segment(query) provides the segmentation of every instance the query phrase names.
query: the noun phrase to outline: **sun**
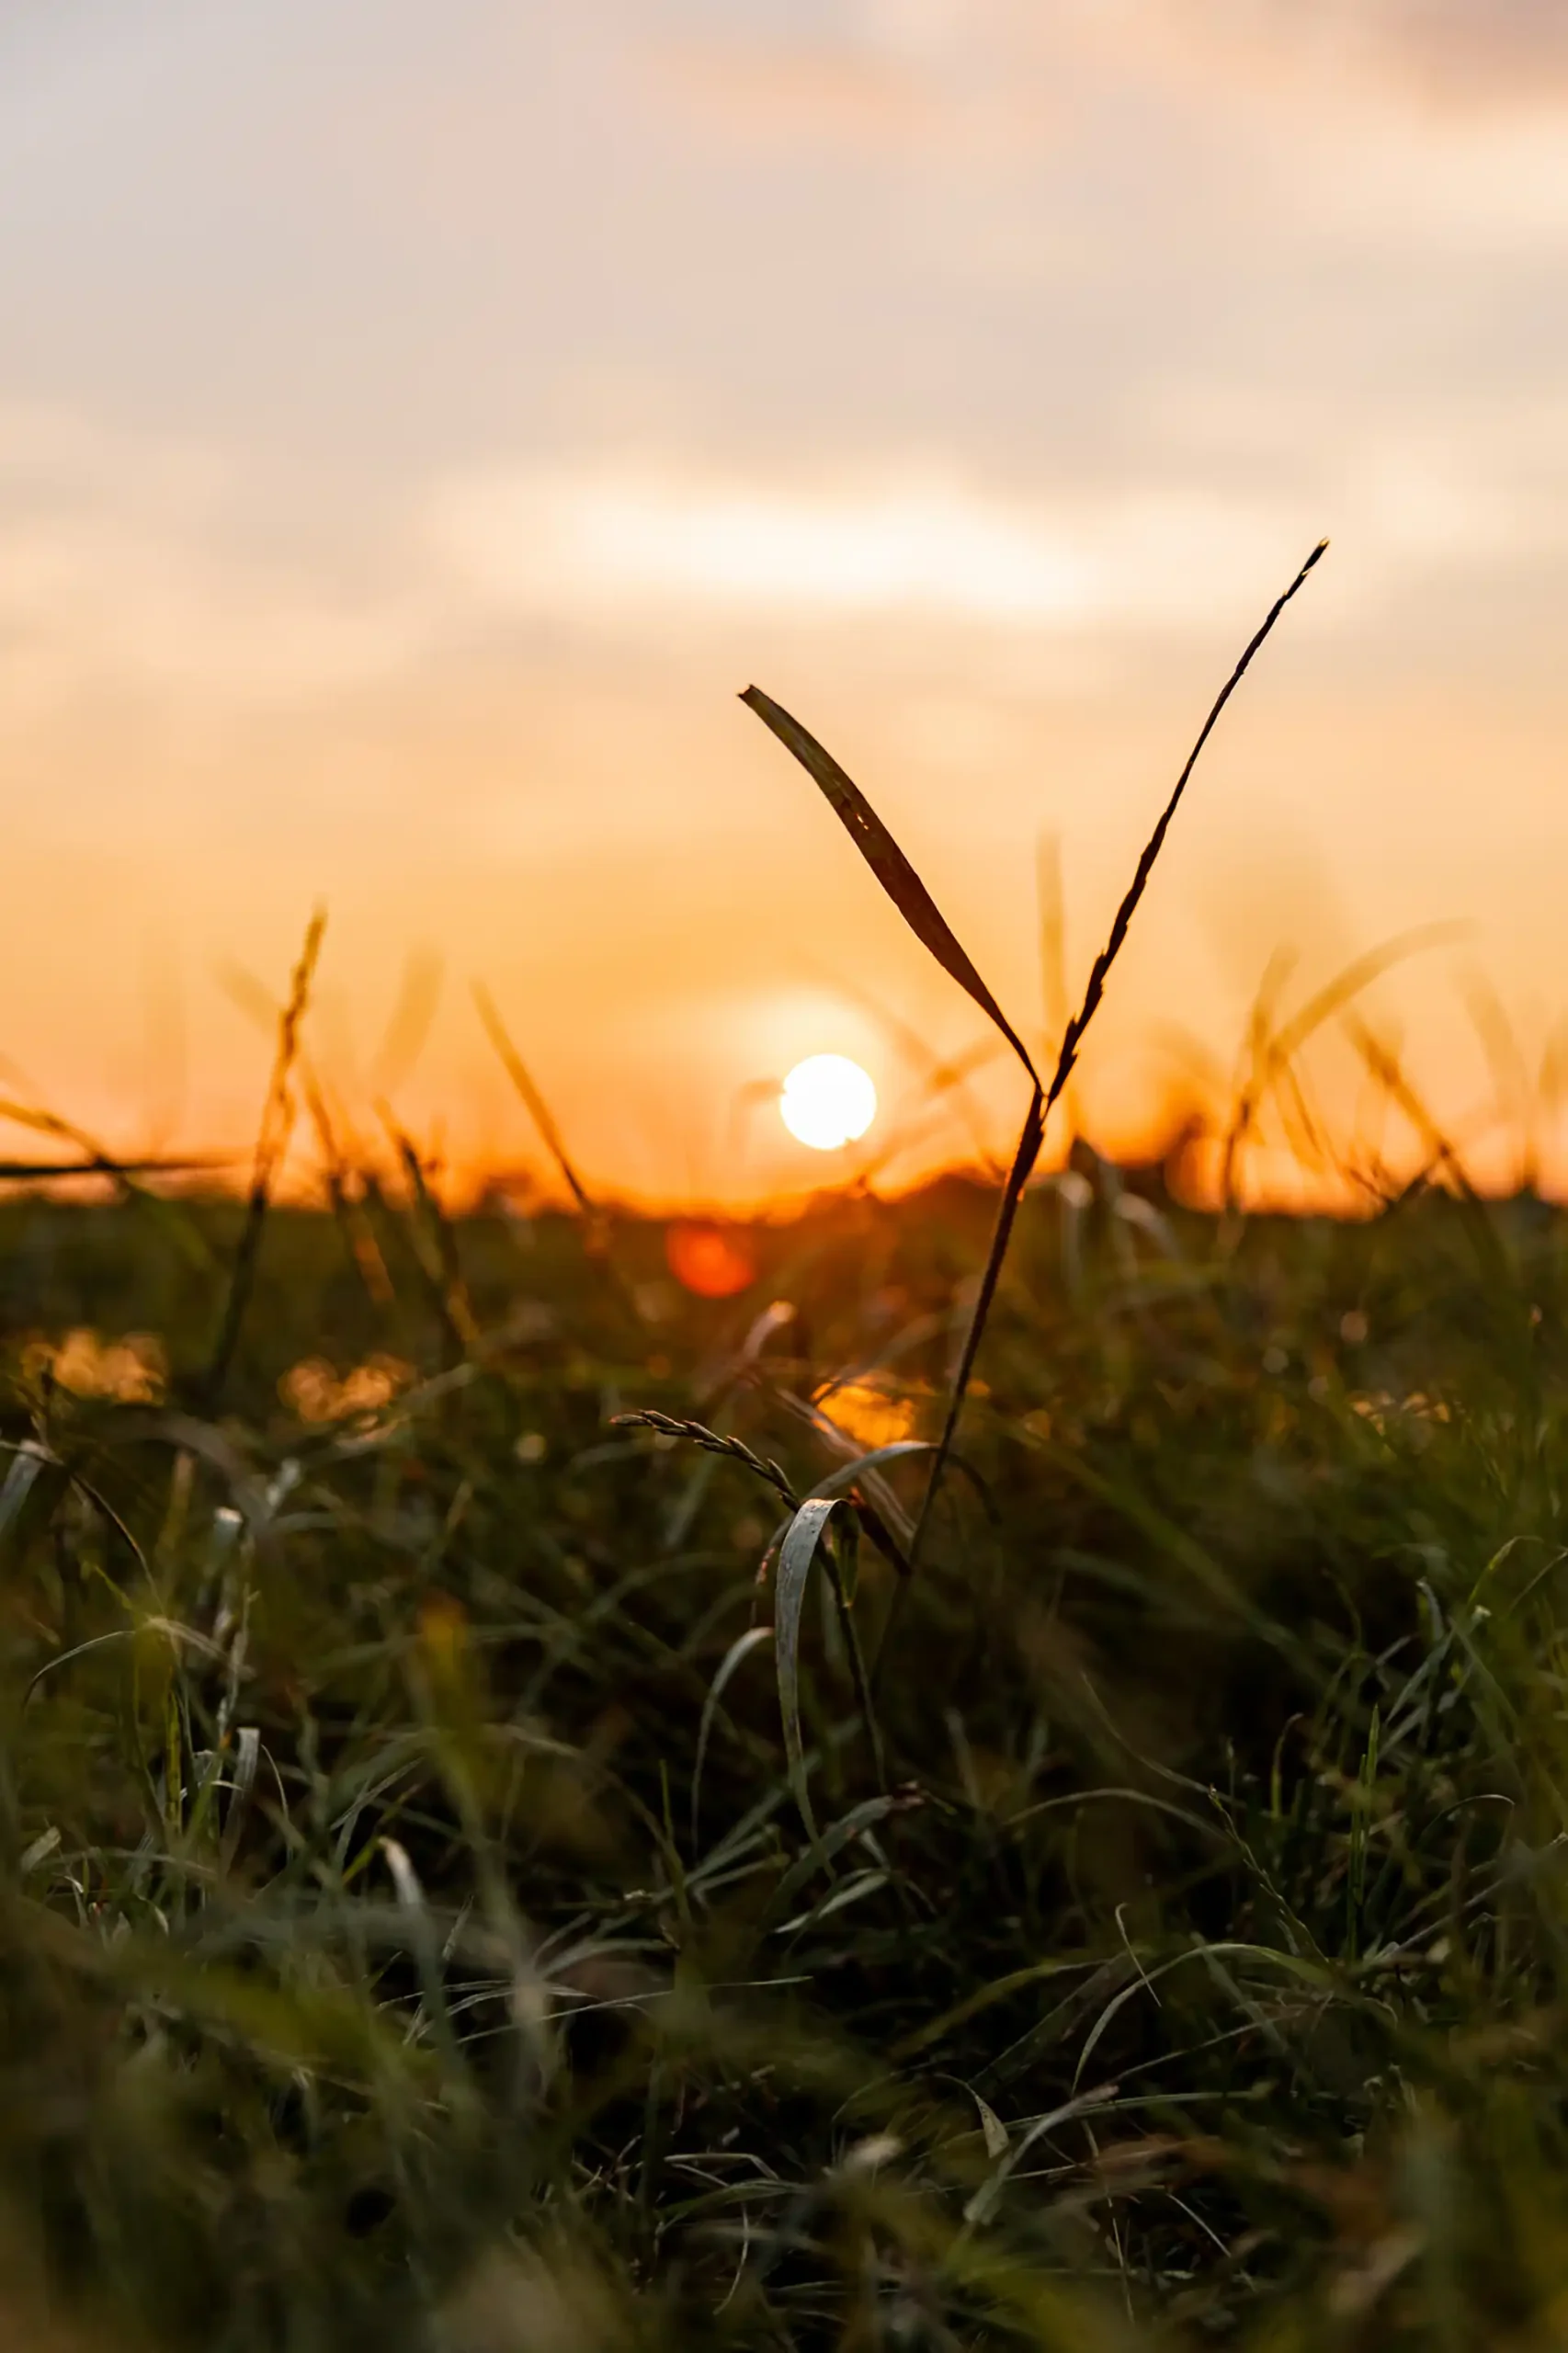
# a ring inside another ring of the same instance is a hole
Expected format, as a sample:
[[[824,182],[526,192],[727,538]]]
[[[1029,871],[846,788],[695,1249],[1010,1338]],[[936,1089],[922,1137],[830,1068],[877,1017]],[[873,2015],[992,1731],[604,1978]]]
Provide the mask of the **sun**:
[[[811,1056],[793,1067],[784,1081],[779,1098],[779,1111],[785,1126],[797,1141],[816,1151],[834,1151],[864,1136],[876,1116],[878,1100],[874,1084],[865,1070],[846,1056],[825,1053]]]

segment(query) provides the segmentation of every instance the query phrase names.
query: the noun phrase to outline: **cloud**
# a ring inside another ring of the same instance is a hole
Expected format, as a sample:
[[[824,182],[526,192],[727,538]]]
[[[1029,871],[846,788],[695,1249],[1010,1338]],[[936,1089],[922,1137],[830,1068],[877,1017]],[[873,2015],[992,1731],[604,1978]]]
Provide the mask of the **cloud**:
[[[820,623],[910,614],[1002,630],[1080,629],[1112,620],[1181,625],[1277,566],[1284,534],[1278,513],[1164,490],[1096,509],[988,496],[948,473],[915,470],[790,487],[695,467],[634,468],[608,464],[562,469],[497,468],[444,484],[430,502],[431,538],[474,592],[516,610],[591,621],[641,612],[654,621],[672,606],[720,619],[742,611],[807,617]]]
[[[1441,425],[1412,415],[1394,432],[1369,433],[1340,418],[1309,464],[1290,461],[1304,426],[1298,409],[1262,422],[1198,387],[1151,414],[1141,462],[1064,477],[986,479],[953,461],[863,458],[811,472],[705,460],[673,438],[659,452],[510,456],[381,493],[334,524],[333,561],[312,544],[301,483],[285,483],[273,516],[239,462],[212,449],[150,440],[48,410],[0,409],[0,719],[12,727],[111,692],[184,720],[442,690],[502,631],[655,648],[780,625],[817,635],[893,628],[912,645],[933,631],[953,644],[1086,649],[1228,622],[1267,593],[1320,529],[1349,533],[1354,564],[1332,604],[1342,623],[1407,587],[1493,566],[1568,560],[1568,479],[1550,402]]]
[[[1349,529],[1357,583],[1337,599],[1346,620],[1412,585],[1496,565],[1568,557],[1568,500],[1551,415],[1526,409],[1513,415],[1504,448],[1492,415],[1445,429],[1413,416],[1392,434],[1342,433],[1309,486],[1269,490],[1267,466],[1228,464],[1225,449],[1170,449],[1167,464],[1126,483],[1060,483],[1005,496],[952,470],[893,465],[790,483],[672,457],[661,464],[603,459],[549,466],[499,463],[438,483],[426,502],[425,529],[457,593],[511,618],[658,633],[672,622],[721,629],[763,617],[828,628],[894,619],[991,633],[1084,637],[1202,629],[1254,599],[1306,547],[1315,528]]]
[[[981,131],[1013,146],[1054,127],[1070,132],[1079,104],[1119,81],[1129,87],[1199,78],[1210,102],[1233,106],[1240,88],[1301,97],[1304,86],[1360,95],[1392,107],[1456,116],[1560,108],[1568,95],[1568,14],[1558,0],[1058,0],[1046,11],[1026,0],[840,0],[830,7],[710,9],[702,0],[667,0],[646,38],[665,74],[710,119],[734,133],[941,144]]]
[[[1377,75],[1457,107],[1507,100],[1535,105],[1568,92],[1568,17],[1557,0],[1322,0],[1306,8],[1297,0],[1176,0],[1165,10],[1175,22],[1202,37],[1266,40],[1301,63]]]
[[[258,551],[259,519],[240,490],[240,469],[212,450],[97,426],[75,413],[18,405],[0,410],[0,709],[11,720],[62,708],[105,688],[161,698],[184,710],[286,704],[385,683],[428,641],[432,619],[413,580],[392,593],[331,587],[302,554],[290,561]]]

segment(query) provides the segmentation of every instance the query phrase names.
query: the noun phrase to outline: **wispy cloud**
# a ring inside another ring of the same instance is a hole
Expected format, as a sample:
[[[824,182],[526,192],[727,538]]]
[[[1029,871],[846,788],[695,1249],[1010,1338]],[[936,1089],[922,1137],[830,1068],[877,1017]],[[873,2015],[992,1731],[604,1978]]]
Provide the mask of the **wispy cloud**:
[[[174,714],[301,707],[387,689],[416,700],[503,628],[657,645],[786,625],[807,632],[886,630],[1090,646],[1207,629],[1245,612],[1318,529],[1348,533],[1354,557],[1329,610],[1354,626],[1378,600],[1500,565],[1568,562],[1568,470],[1551,402],[1515,402],[1504,425],[1492,409],[1376,432],[1335,416],[1305,463],[1315,424],[1305,404],[1227,406],[1217,388],[1172,388],[1147,413],[1142,466],[999,485],[949,460],[865,459],[812,472],[706,460],[674,438],[641,457],[588,449],[560,460],[506,456],[366,500],[336,563],[324,565],[301,529],[280,531],[237,456],[95,426],[78,415],[36,408],[0,412],[0,722],[11,726],[111,688]]]
[[[1299,65],[1367,74],[1466,108],[1504,100],[1533,107],[1568,92],[1568,17],[1555,0],[1318,0],[1309,8],[1295,0],[1159,0],[1168,17],[1189,38],[1267,43],[1289,53]]]
[[[893,468],[791,484],[686,463],[493,467],[441,484],[430,498],[427,528],[462,588],[506,611],[578,623],[642,621],[655,632],[673,611],[720,626],[749,613],[801,618],[819,624],[904,616],[1001,631],[1089,633],[1199,628],[1244,606],[1317,524],[1353,519],[1361,598],[1389,594],[1415,573],[1563,549],[1568,512],[1540,504],[1539,479],[1510,480],[1505,466],[1478,464],[1474,449],[1415,426],[1393,441],[1343,446],[1314,502],[1210,481],[1180,462],[1129,489],[1102,486],[1005,497],[945,469]]]
[[[301,550],[292,558],[261,551],[254,503],[239,494],[243,469],[215,450],[94,424],[76,412],[21,405],[0,411],[0,718],[13,721],[62,707],[106,687],[147,695],[188,712],[238,705],[278,705],[386,683],[427,644],[433,620],[417,579],[406,576],[388,589],[333,587]]]

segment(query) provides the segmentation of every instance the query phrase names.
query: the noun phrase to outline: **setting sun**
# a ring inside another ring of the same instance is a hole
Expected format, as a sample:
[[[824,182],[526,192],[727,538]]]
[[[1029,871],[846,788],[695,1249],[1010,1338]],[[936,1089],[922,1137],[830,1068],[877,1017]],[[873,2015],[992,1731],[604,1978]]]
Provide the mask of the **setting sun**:
[[[801,1142],[814,1150],[834,1151],[865,1135],[878,1111],[876,1088],[866,1071],[847,1057],[826,1052],[810,1057],[796,1065],[785,1079],[779,1099],[780,1115],[788,1131]]]

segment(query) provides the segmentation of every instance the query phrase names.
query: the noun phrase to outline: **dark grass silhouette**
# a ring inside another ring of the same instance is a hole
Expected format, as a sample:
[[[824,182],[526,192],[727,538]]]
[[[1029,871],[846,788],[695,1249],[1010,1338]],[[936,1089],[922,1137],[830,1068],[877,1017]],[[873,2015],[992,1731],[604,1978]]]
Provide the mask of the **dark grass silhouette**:
[[[1327,551],[1325,540],[1316,546],[1247,644],[1213,704],[1143,850],[1104,945],[1094,961],[1079,1010],[1067,1022],[1049,1087],[1043,1084],[1028,1051],[888,829],[842,767],[799,722],[754,685],[742,697],[812,777],[886,892],[919,940],[986,1016],[1019,1060],[1031,1083],[1029,1106],[1000,1198],[993,1235],[950,1388],[949,1401],[908,1550],[904,1578],[913,1580],[951,1450],[1024,1189],[1037,1164],[1050,1114],[1068,1086],[1082,1047],[1193,771],[1228,701],[1289,603]],[[901,1596],[889,1620],[879,1665],[902,1605]]]

